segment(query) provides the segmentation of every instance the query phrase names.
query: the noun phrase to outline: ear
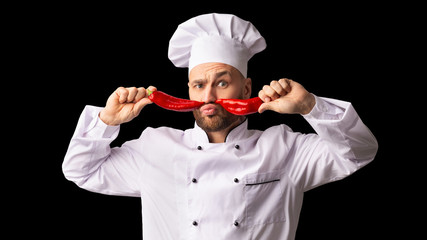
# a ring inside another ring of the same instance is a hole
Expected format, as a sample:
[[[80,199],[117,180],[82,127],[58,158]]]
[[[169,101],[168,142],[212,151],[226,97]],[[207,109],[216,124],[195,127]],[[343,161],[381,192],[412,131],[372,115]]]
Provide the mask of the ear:
[[[251,97],[252,87],[252,82],[251,78],[247,78],[245,79],[244,80],[244,97],[245,99],[249,99]]]

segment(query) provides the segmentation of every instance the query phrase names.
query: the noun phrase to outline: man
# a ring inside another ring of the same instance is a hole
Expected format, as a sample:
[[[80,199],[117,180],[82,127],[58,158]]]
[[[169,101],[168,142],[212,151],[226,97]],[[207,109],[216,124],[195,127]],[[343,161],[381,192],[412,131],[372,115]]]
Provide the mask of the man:
[[[259,112],[271,110],[281,114],[301,114],[311,125],[318,134],[293,133],[286,125],[274,126],[264,131],[248,130],[246,117],[231,114],[214,102],[218,99],[238,98],[247,100],[252,94],[251,79],[247,77],[247,62],[255,54],[263,50],[266,45],[263,38],[252,24],[235,16],[226,14],[206,14],[191,19],[179,25],[170,42],[169,57],[176,67],[189,67],[189,99],[206,103],[193,112],[196,121],[194,128],[183,131],[166,127],[145,129],[139,139],[127,142],[120,147],[110,149],[109,145],[118,135],[119,125],[130,121],[139,115],[143,116],[142,108],[151,102],[147,97],[149,91],[155,91],[156,87],[142,88],[118,88],[108,99],[105,108],[87,106],[81,116],[63,163],[63,170],[67,179],[88,190],[105,194],[141,197],[144,223],[143,239],[294,239],[304,192],[320,185],[346,177],[373,160],[377,150],[376,139],[362,122],[350,103],[315,96],[297,82],[284,78],[264,86],[257,95],[265,102],[259,107]]]

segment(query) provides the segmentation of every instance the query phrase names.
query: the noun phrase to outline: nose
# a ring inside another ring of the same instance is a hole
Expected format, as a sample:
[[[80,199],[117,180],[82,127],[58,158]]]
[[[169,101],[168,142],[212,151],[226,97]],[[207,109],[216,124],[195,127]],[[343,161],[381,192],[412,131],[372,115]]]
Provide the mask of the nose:
[[[203,92],[203,97],[202,101],[206,103],[212,103],[216,101],[217,99],[216,93],[212,87],[211,86],[207,86],[209,87],[206,87],[204,93]]]

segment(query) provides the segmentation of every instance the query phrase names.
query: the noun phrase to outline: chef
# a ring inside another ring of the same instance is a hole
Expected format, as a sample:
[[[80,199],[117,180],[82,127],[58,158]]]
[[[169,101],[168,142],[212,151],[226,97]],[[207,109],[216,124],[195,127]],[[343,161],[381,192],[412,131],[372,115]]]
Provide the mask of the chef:
[[[265,40],[251,23],[229,14],[205,14],[193,18],[179,25],[170,42],[168,56],[177,67],[189,67],[189,98],[205,103],[193,111],[195,123],[193,128],[184,131],[167,127],[146,128],[139,138],[125,143],[120,147],[110,148],[110,144],[119,134],[120,125],[130,121],[139,115],[144,118],[143,107],[153,102],[147,97],[150,91],[156,91],[155,87],[141,88],[118,88],[108,99],[105,107],[86,106],[81,115],[63,163],[63,171],[66,178],[87,190],[103,194],[142,197],[143,239],[216,239],[262,239],[267,240],[295,238],[304,192],[326,183],[339,180],[350,175],[373,160],[378,148],[376,139],[358,116],[352,105],[348,102],[316,96],[294,80],[283,78],[264,86],[258,93],[263,102],[258,111],[270,110],[282,114],[300,114],[315,130],[316,134],[295,133],[285,124],[271,127],[264,131],[248,130],[248,120],[245,116],[233,115],[214,102],[218,99],[249,99],[252,92],[251,79],[247,77],[247,63],[252,56],[266,48]]]

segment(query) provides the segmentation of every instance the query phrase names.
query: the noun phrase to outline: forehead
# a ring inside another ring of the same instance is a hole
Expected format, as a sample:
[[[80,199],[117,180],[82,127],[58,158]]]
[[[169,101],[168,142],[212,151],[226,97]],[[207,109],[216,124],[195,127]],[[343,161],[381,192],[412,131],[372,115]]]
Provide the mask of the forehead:
[[[189,81],[190,81],[198,79],[204,79],[208,80],[213,78],[219,73],[229,73],[230,77],[235,78],[233,77],[238,77],[240,73],[237,69],[230,65],[222,63],[217,63],[213,62],[215,63],[206,63],[200,64],[191,69],[189,76]]]

